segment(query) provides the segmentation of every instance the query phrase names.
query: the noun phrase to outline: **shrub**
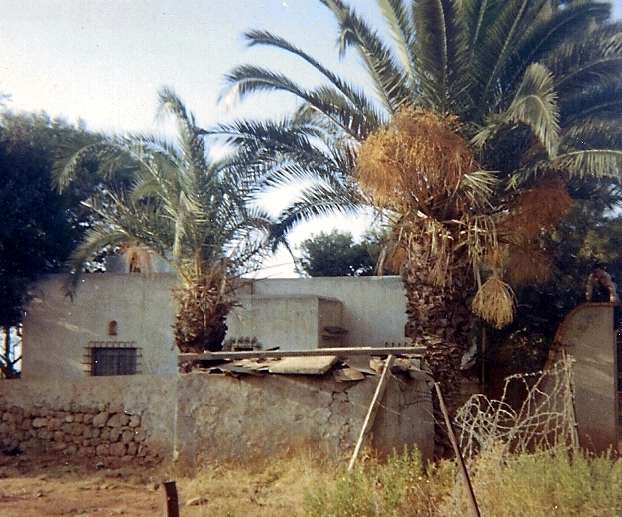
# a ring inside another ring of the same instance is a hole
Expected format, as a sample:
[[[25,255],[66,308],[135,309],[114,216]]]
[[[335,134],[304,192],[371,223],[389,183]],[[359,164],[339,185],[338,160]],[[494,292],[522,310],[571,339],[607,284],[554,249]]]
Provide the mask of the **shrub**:
[[[595,456],[579,451],[570,452],[562,449],[534,454],[517,454],[500,461],[500,456],[491,451],[483,454],[468,465],[480,510],[484,516],[520,516],[547,517],[551,515],[612,516],[622,515],[622,461],[609,455]],[[384,464],[374,461],[358,467],[351,474],[341,469],[333,480],[321,479],[307,491],[304,501],[304,509],[307,515],[315,517],[428,516],[457,516],[468,515],[468,500],[454,461],[443,461],[424,467],[418,452],[405,452],[391,457]]]

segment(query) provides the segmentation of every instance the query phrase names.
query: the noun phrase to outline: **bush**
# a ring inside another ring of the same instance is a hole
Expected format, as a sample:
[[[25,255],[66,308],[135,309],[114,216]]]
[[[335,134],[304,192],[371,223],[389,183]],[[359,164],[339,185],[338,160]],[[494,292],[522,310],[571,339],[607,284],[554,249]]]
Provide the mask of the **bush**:
[[[613,516],[622,515],[622,461],[607,455],[595,457],[579,451],[571,452],[560,450],[543,453],[514,455],[502,462],[494,451],[482,455],[469,466],[477,499],[483,516],[548,516],[552,515]],[[457,516],[468,515],[468,500],[454,462],[444,461],[424,467],[419,454],[414,451],[390,457],[386,463],[372,462],[357,468],[350,474],[340,470],[335,479],[318,481],[307,493],[304,500],[304,509],[308,516],[353,517],[384,516]]]

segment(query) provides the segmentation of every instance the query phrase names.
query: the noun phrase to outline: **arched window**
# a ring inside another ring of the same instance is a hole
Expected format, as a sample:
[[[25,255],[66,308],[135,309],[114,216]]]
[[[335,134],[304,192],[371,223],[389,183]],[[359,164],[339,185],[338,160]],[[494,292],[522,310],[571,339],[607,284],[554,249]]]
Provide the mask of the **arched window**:
[[[108,335],[111,336],[117,336],[118,332],[118,326],[117,321],[113,320],[108,323]]]

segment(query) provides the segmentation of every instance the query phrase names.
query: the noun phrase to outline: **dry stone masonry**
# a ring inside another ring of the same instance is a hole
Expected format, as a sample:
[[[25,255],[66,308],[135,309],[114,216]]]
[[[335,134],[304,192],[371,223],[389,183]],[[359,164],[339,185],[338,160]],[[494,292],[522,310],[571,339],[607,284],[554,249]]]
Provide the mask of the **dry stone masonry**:
[[[128,414],[121,405],[108,404],[97,407],[79,407],[74,405],[57,408],[41,406],[26,410],[20,407],[6,404],[0,401],[0,449],[6,453],[38,453],[42,452],[59,454],[70,459],[80,459],[91,458],[108,466],[133,463],[144,464],[155,464],[161,459],[147,444],[148,434],[142,425],[142,417],[138,414]]]

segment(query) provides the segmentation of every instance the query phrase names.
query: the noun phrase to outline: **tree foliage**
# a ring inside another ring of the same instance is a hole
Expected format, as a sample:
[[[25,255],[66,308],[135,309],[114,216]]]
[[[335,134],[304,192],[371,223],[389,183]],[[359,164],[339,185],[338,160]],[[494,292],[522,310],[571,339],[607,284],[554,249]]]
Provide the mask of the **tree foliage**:
[[[302,255],[298,262],[298,266],[303,272],[312,277],[329,276],[368,276],[376,274],[376,266],[381,246],[379,235],[371,233],[364,236],[361,242],[355,242],[351,233],[334,230],[329,233],[321,233],[303,241],[300,247]]]
[[[70,258],[75,270],[104,249],[112,247],[137,257],[155,254],[171,262],[182,283],[176,294],[178,309],[175,340],[182,351],[199,351],[221,345],[226,328],[225,318],[232,305],[233,278],[254,268],[268,245],[267,235],[271,222],[270,217],[253,202],[261,184],[252,169],[247,169],[228,159],[212,160],[208,157],[204,136],[197,126],[194,116],[172,90],[164,87],[159,94],[160,112],[172,116],[177,124],[177,141],[173,142],[151,135],[131,135],[119,137],[105,137],[90,145],[79,147],[58,166],[56,180],[62,189],[72,184],[81,165],[90,160],[97,160],[99,176],[114,184],[100,195],[93,197],[87,204],[95,218],[94,223]]]
[[[62,142],[69,136],[85,141],[92,137],[87,132],[58,120],[54,121],[45,115],[19,115],[5,113],[0,123],[0,209],[3,221],[0,227],[0,321],[4,336],[4,348],[0,363],[5,375],[10,376],[14,374],[13,344],[11,338],[15,333],[10,329],[19,325],[22,321],[24,305],[28,298],[28,289],[31,283],[44,274],[61,270],[89,223],[88,218],[78,201],[87,188],[86,182],[80,182],[80,188],[60,195],[53,188],[51,175],[55,158]]]
[[[274,47],[303,60],[327,80],[322,86],[309,89],[273,69],[247,65],[237,67],[228,75],[229,84],[242,99],[258,91],[283,91],[300,99],[298,111],[281,121],[241,121],[218,128],[233,142],[245,144],[244,158],[267,173],[266,184],[312,182],[282,215],[279,228],[282,239],[297,222],[333,210],[349,211],[370,204],[386,210],[393,223],[395,256],[407,262],[422,256],[435,267],[431,279],[440,286],[451,280],[453,269],[474,270],[473,284],[486,289],[486,295],[474,307],[480,316],[501,327],[512,318],[496,319],[495,303],[513,303],[507,282],[514,280],[535,281],[525,275],[531,271],[544,272],[548,261],[539,245],[541,233],[554,228],[570,206],[567,184],[572,178],[618,177],[622,159],[619,95],[613,96],[622,67],[622,33],[619,25],[608,21],[611,7],[606,1],[556,2],[541,0],[476,1],[417,0],[413,2],[378,0],[391,40],[386,42],[346,0],[319,0],[336,17],[340,53],[357,51],[376,91],[372,93],[349,83],[296,45],[266,31],[250,31],[246,35],[249,45]],[[465,160],[448,163],[460,154]],[[424,139],[422,133],[437,128]],[[447,166],[455,172],[446,177]]]

